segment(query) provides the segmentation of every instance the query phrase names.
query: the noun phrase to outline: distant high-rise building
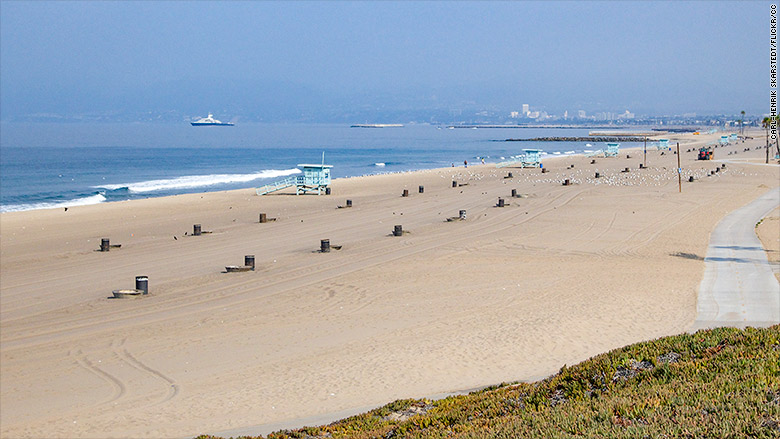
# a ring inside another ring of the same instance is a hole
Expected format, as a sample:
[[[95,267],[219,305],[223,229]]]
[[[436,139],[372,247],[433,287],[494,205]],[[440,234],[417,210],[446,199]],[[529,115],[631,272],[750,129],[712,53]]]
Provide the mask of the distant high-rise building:
[[[522,113],[524,116],[528,116],[529,112],[529,104],[523,104],[522,107]]]
[[[564,111],[564,119],[568,119],[568,111],[566,111],[568,110]]]
[[[586,112],[583,110],[578,110],[578,118],[582,119],[586,118]]]
[[[514,119],[518,118],[519,116],[519,112],[515,111],[511,111],[513,112],[510,112],[510,117]]]

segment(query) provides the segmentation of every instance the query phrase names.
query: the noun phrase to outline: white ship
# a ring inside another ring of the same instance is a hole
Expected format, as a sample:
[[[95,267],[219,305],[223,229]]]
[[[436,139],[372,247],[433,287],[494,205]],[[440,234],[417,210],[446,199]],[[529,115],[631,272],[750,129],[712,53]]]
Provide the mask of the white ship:
[[[213,116],[210,112],[206,118],[202,118],[195,122],[191,122],[191,126],[232,126],[235,124],[228,122],[222,122],[213,118]]]

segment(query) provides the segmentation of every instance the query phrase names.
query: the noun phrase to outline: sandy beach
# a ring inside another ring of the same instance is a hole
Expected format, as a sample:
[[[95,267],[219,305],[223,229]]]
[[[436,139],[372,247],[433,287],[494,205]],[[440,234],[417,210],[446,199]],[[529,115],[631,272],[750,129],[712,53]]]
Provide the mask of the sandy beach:
[[[678,193],[677,155],[648,148],[646,169],[640,169],[642,150],[624,150],[615,158],[552,157],[542,161],[548,171],[483,165],[334,180],[330,196],[295,196],[292,190],[258,197],[253,189],[128,201],[64,209],[0,213],[0,435],[5,438],[30,437],[65,438],[188,437],[378,406],[399,398],[423,397],[510,381],[537,379],[612,348],[688,330],[696,318],[697,289],[702,278],[704,254],[712,228],[727,214],[780,185],[780,167],[764,165],[764,131],[751,130],[754,139],[715,149],[715,161],[697,161],[695,148],[721,135],[666,135],[680,146],[684,180]],[[135,275],[149,276],[149,295],[138,299],[108,299],[116,289],[133,288]],[[242,265],[245,255],[255,255],[256,271],[224,274],[226,265]],[[762,239],[777,243],[777,228],[762,228]],[[122,247],[98,253],[102,237]],[[342,249],[319,253],[321,238]],[[194,223],[213,233],[191,237]],[[407,234],[393,238],[393,225],[402,225]],[[466,221],[446,221],[466,209]],[[721,160],[729,160],[725,169],[711,175]],[[259,224],[260,212],[277,220]],[[350,198],[352,208],[337,208]],[[499,197],[509,205],[496,208]]]

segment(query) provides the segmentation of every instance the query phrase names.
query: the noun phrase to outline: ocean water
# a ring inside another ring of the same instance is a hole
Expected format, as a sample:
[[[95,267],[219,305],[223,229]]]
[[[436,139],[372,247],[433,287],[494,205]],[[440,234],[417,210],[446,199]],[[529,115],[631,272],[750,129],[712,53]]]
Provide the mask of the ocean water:
[[[588,129],[456,129],[427,125],[408,125],[402,128],[351,128],[347,125],[242,124],[231,127],[192,127],[187,124],[32,124],[2,123],[0,127],[0,208],[1,212],[65,207],[115,201],[189,193],[257,187],[299,172],[295,167],[302,163],[320,163],[324,151],[326,164],[333,165],[332,174],[335,178],[463,165],[463,161],[494,163],[521,153],[523,148],[539,148],[551,155],[560,155],[604,148],[597,143],[587,147],[585,142],[504,142],[508,138],[527,138],[547,136],[585,136]]]

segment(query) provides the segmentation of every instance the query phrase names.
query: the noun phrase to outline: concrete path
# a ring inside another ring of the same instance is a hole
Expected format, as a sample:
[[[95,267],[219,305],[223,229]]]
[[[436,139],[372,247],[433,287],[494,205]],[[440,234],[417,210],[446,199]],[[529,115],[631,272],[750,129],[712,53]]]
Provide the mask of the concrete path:
[[[699,288],[697,311],[697,318],[691,330],[726,326],[733,327],[767,327],[780,323],[780,285],[774,275],[761,243],[755,233],[754,227],[759,220],[768,214],[780,204],[780,190],[775,187],[746,206],[731,213],[718,224],[712,234],[705,259],[705,272]]]

